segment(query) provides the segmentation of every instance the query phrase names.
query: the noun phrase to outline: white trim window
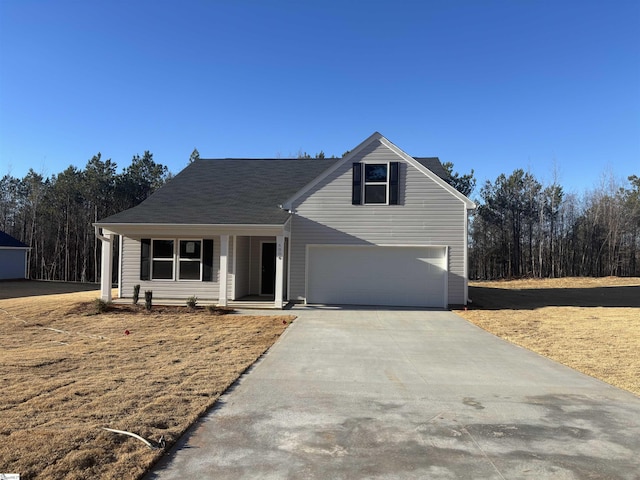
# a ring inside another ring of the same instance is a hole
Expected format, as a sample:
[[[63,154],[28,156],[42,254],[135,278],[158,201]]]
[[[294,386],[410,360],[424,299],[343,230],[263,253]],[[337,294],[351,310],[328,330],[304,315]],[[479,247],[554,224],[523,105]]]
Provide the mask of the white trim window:
[[[352,205],[399,205],[399,162],[390,162],[386,163],[353,163]]]
[[[200,281],[202,278],[202,240],[179,240],[178,261],[178,280],[187,280]]]
[[[387,204],[388,180],[388,163],[382,163],[372,164],[366,163],[364,166],[364,204]]]
[[[151,243],[151,253],[152,257],[151,268],[151,279],[156,280],[174,280],[174,241],[169,239],[153,239]]]
[[[141,242],[140,269],[140,280],[163,280],[196,281],[210,282],[215,281],[214,260],[214,239],[158,239],[142,238]]]

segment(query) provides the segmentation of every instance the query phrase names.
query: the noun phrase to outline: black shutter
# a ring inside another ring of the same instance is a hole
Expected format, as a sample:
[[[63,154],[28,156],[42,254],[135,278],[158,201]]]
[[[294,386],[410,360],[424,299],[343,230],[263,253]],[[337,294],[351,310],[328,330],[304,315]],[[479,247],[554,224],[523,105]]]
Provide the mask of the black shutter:
[[[389,188],[389,205],[397,205],[399,202],[399,162],[391,162],[390,165]]]
[[[142,239],[141,242],[140,272],[140,280],[150,280],[151,261],[150,257],[151,251],[151,239]]]
[[[209,239],[205,239],[203,242],[203,281],[213,281],[213,263],[214,251],[213,240]]]
[[[362,165],[359,163],[353,163],[353,169],[352,192],[352,205],[358,205],[362,204]]]

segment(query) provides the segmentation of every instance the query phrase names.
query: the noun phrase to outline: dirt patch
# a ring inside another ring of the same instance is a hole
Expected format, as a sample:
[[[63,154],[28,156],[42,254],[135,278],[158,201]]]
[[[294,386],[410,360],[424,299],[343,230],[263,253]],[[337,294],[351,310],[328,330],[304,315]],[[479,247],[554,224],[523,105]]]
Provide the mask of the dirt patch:
[[[285,315],[271,316],[210,315],[203,307],[191,312],[187,307],[154,307],[151,312],[129,305],[117,306],[100,315],[94,314],[96,291],[0,300],[0,367],[3,373],[0,383],[0,472],[22,473],[22,479],[45,478],[83,479],[88,478],[132,479],[141,477],[164,450],[151,450],[142,442],[128,436],[105,431],[103,426],[135,433],[156,444],[163,436],[168,449],[192,423],[207,410],[228,387],[274,343],[294,317]]]
[[[471,282],[469,292],[472,303],[468,309],[455,312],[471,322],[492,333],[615,386],[640,395],[640,278],[595,278],[536,279],[492,282]]]

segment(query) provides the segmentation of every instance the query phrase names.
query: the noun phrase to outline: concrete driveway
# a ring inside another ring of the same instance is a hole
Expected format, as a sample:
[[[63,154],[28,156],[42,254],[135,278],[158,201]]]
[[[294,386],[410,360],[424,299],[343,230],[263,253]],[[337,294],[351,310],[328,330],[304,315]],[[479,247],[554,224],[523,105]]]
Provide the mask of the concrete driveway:
[[[312,308],[296,307],[292,312],[299,317],[275,346],[223,397],[217,405],[165,458],[147,478],[152,479],[543,479],[640,479],[640,398],[496,338],[450,312],[421,310]]]

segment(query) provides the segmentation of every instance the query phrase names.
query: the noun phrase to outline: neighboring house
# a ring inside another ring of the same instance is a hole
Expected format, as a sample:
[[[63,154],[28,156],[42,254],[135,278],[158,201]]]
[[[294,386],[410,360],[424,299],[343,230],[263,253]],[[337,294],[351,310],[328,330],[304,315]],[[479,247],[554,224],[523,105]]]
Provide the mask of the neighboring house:
[[[0,280],[17,279],[24,279],[28,277],[27,268],[27,254],[30,247],[4,232],[0,231]]]
[[[413,158],[377,132],[340,159],[236,159],[196,160],[141,204],[95,223],[96,233],[102,241],[102,298],[111,300],[112,241],[115,234],[120,236],[119,298],[131,298],[136,284],[143,290],[152,290],[154,300],[187,299],[191,295],[223,305],[252,296],[267,299],[278,309],[290,301],[312,304],[356,304],[445,308],[452,304],[467,304],[467,219],[475,204],[442,180],[447,174],[437,158]]]

